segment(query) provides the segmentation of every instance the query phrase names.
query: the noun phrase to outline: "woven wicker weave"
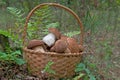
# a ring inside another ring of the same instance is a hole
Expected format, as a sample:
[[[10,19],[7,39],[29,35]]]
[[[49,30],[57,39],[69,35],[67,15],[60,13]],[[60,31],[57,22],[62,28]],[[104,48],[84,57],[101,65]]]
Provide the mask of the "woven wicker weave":
[[[23,41],[24,48],[23,49],[24,54],[23,55],[25,60],[27,61],[28,67],[32,74],[40,77],[42,74],[41,72],[43,71],[47,63],[50,61],[54,62],[54,63],[51,67],[51,69],[55,71],[55,74],[46,73],[47,76],[50,77],[58,77],[56,78],[70,77],[74,75],[75,74],[74,69],[75,71],[76,64],[78,64],[81,60],[82,52],[80,53],[73,53],[59,54],[52,52],[47,52],[43,53],[39,52],[35,52],[34,50],[27,49],[25,45],[25,41],[27,32],[27,28],[29,20],[32,15],[36,10],[41,8],[41,7],[46,5],[51,6],[58,7],[63,9],[67,11],[73,15],[77,20],[79,25],[80,25],[81,34],[80,35],[80,44],[83,45],[83,27],[81,22],[78,16],[70,9],[62,5],[55,3],[42,3],[44,4],[40,4],[31,10],[31,11],[28,15],[26,19],[25,26],[24,25]]]

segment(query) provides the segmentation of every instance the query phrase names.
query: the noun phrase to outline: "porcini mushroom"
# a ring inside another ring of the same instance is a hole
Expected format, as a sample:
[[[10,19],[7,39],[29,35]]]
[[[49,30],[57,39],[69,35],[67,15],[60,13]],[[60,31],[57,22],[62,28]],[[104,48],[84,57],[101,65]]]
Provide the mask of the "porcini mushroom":
[[[61,34],[58,29],[54,28],[49,28],[49,30],[48,28],[49,32],[54,34],[57,40],[60,39]]]
[[[55,43],[55,39],[56,39],[54,34],[52,33],[50,33],[44,37],[42,38],[44,39],[42,39],[45,44],[49,47],[50,47]]]
[[[69,49],[71,53],[79,53],[79,45],[78,45],[76,40],[73,38],[67,38],[68,48]]]
[[[66,41],[59,39],[61,40],[57,40],[54,45],[50,50],[50,51],[60,53],[64,53],[67,49],[67,45]]]
[[[61,35],[61,39],[66,41],[68,45],[68,47],[67,45],[68,49],[67,52],[76,53],[78,53],[80,50],[79,46],[76,40],[73,38],[68,37],[64,35]]]
[[[64,35],[61,35],[60,39],[61,39],[65,41],[67,41],[67,39],[68,37]]]
[[[42,40],[38,40],[34,39],[34,40],[29,41],[27,48],[30,49],[32,49],[36,51],[45,52],[46,48],[46,47],[43,41]]]

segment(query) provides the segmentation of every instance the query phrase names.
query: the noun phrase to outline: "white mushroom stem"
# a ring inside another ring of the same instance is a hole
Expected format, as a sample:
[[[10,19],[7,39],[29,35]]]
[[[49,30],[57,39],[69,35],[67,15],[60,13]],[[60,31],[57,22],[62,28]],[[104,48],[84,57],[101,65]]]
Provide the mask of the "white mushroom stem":
[[[50,33],[43,38],[43,42],[48,46],[51,47],[55,42],[56,37],[55,36],[53,33]]]
[[[34,47],[33,50],[44,53],[45,51],[42,46],[36,46],[38,47]]]

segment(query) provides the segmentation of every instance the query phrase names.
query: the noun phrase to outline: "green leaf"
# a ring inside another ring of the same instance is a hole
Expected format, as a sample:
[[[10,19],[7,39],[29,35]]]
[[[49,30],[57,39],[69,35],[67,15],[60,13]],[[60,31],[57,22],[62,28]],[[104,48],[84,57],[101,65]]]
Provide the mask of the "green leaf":
[[[16,52],[12,52],[12,55],[21,55],[21,51],[19,50],[14,51]]]
[[[88,75],[90,74],[90,70],[86,68],[85,70]]]
[[[69,37],[73,37],[75,35],[80,34],[80,31],[73,31],[71,32],[70,32],[63,34]]]
[[[50,69],[47,71],[50,73],[55,74],[55,71]]]
[[[96,80],[95,76],[91,75],[89,75],[90,79],[91,80]]]
[[[60,26],[59,22],[54,22],[56,23],[51,23],[45,26],[48,28],[49,28],[51,27],[56,28]]]
[[[23,59],[17,58],[16,57],[15,62],[19,65],[23,65],[25,62]]]
[[[12,33],[6,30],[0,30],[0,34],[4,35],[5,36],[10,38],[11,40],[16,41],[18,37],[18,35],[10,34]]]
[[[2,52],[0,52],[0,60],[6,60],[7,56],[7,54]]]
[[[23,18],[21,17],[25,14],[22,14],[22,11],[14,7],[7,7],[7,9],[11,14],[17,18]]]
[[[75,70],[75,72],[79,72],[85,70],[85,64],[81,63],[79,64],[78,64]]]
[[[85,75],[84,80],[89,80],[89,78],[90,77],[86,76]]]
[[[81,73],[72,80],[78,80],[86,74]]]
[[[0,60],[2,60],[8,62],[17,63],[15,64],[21,65],[25,63],[25,61],[21,58],[16,57],[19,55],[21,55],[21,54],[20,50],[18,50],[13,52],[12,52],[8,54],[6,53],[0,52]]]
[[[6,55],[6,53],[0,51],[0,57]]]
[[[45,67],[45,71],[46,70],[50,69],[51,66],[54,62],[49,61],[46,65]]]
[[[50,61],[46,64],[46,65],[43,71],[46,72],[50,73],[55,74],[55,71],[51,69],[51,67],[54,62]]]
[[[96,68],[96,64],[92,63],[89,63],[89,66],[92,68]]]

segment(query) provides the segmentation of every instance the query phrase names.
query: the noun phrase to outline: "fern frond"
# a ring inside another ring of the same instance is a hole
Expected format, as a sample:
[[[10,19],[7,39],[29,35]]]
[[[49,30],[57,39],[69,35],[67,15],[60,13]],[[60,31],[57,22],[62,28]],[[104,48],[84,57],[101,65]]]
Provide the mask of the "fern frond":
[[[16,17],[14,18],[18,20],[16,21],[23,22],[24,21],[24,17],[23,19],[24,13],[23,14],[21,9],[20,11],[18,8],[11,7],[7,7],[7,9],[11,14],[13,17]]]
[[[18,39],[18,35],[11,34],[9,31],[5,30],[0,30],[0,34],[1,34],[9,38],[14,41],[16,41]]]

